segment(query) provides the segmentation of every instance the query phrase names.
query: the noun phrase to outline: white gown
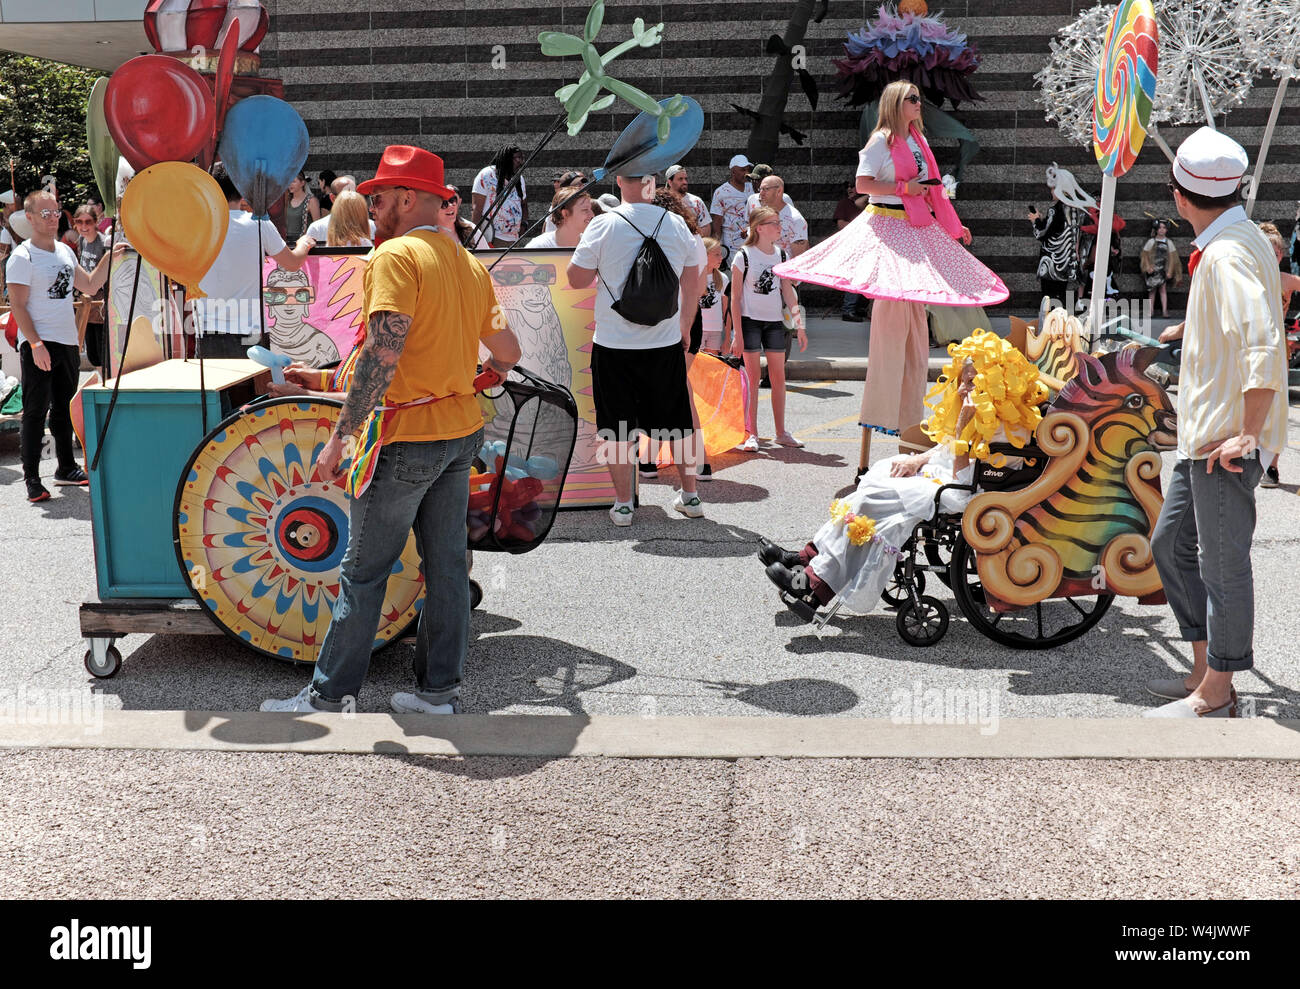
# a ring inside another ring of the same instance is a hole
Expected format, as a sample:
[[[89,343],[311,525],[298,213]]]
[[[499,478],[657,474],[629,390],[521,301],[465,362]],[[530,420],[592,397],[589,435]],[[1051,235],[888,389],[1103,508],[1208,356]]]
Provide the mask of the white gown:
[[[936,491],[941,484],[971,484],[973,463],[954,475],[954,459],[946,444],[934,453],[929,463],[912,477],[890,477],[890,466],[897,458],[876,462],[862,478],[856,490],[846,498],[851,514],[867,517],[875,522],[876,539],[855,547],[849,540],[847,524],[828,520],[812,539],[819,552],[810,565],[817,576],[842,596],[844,607],[864,615],[875,608],[899,558],[886,547],[898,548],[907,540],[916,524],[934,516]],[[943,493],[942,508],[944,512],[961,512],[972,497],[972,492],[953,490]]]

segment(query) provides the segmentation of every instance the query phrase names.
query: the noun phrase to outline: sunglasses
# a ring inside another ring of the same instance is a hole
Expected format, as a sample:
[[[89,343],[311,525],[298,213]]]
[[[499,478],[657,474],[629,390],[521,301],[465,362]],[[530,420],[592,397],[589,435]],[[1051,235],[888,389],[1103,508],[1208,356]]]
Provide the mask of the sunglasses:
[[[904,97],[904,101],[914,104],[919,104],[922,102],[921,97],[915,94],[909,94],[908,96]]]
[[[388,191],[371,194],[366,197],[368,205],[372,208],[378,208],[382,202],[385,196],[389,195]],[[391,191],[410,191],[408,187],[397,186]]]
[[[62,216],[62,211],[57,209],[42,209],[35,214],[42,219],[46,220],[57,217]]]
[[[556,269],[554,265],[538,266],[530,271],[518,267],[501,270],[494,270],[492,274],[495,281],[505,285],[517,285],[525,281],[531,281],[538,284],[552,285],[557,281]]]
[[[265,303],[269,305],[279,305],[284,304],[290,299],[290,293],[283,289],[264,289],[263,296]],[[292,293],[292,297],[297,303],[308,304],[314,301],[314,291],[311,287],[298,288]]]
[[[462,201],[458,194],[448,199],[441,199],[442,208],[447,208],[455,204],[458,204]]]
[[[73,221],[75,226],[90,225],[94,225],[95,220],[90,218],[81,218]]]

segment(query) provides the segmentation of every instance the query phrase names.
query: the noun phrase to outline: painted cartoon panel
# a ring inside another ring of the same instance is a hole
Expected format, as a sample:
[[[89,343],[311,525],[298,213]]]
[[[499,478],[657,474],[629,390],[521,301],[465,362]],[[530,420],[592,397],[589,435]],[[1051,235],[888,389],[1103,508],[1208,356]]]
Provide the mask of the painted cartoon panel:
[[[577,440],[560,507],[593,507],[613,505],[614,493],[608,470],[599,460],[590,368],[596,284],[584,289],[574,289],[567,283],[566,272],[572,250],[514,250],[491,271],[497,296],[511,328],[519,340],[522,352],[520,364],[539,376],[570,389],[577,404],[579,418]],[[484,410],[486,440],[505,440],[509,419],[499,414],[490,399],[479,396]],[[475,253],[489,268],[501,251],[480,251]]]
[[[362,319],[362,277],[366,254],[312,254],[299,272],[288,272],[268,258],[264,268],[263,301],[271,351],[315,367],[322,367],[338,362],[350,352]]]

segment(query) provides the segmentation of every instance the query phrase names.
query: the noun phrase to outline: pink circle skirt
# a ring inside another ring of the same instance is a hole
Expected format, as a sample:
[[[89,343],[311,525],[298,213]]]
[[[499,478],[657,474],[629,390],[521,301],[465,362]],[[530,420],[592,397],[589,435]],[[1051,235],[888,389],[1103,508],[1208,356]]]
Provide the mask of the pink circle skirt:
[[[948,306],[984,306],[997,304],[1008,298],[1009,292],[1002,280],[951,237],[936,221],[924,227],[913,227],[901,209],[871,206],[839,233],[773,270],[779,276],[875,298]]]

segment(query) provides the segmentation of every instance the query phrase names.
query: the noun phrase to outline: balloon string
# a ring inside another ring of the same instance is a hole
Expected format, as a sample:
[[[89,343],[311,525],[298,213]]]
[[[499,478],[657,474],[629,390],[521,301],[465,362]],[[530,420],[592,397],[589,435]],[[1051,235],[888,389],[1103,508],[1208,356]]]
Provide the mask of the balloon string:
[[[97,441],[95,455],[91,464],[91,471],[96,470],[103,448],[108,429],[118,397],[125,358],[129,344],[132,323],[136,304],[143,258],[137,254],[135,273],[124,336],[111,398]]]
[[[518,188],[524,172],[533,159],[547,146],[567,120],[567,112],[561,112],[550,129],[541,139],[538,145],[514,174],[504,190],[498,189],[494,200],[475,228],[475,234],[479,235],[485,232],[487,228],[513,192]]]

